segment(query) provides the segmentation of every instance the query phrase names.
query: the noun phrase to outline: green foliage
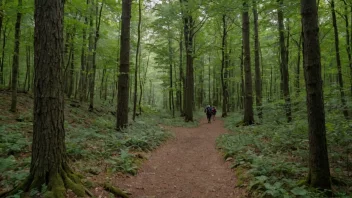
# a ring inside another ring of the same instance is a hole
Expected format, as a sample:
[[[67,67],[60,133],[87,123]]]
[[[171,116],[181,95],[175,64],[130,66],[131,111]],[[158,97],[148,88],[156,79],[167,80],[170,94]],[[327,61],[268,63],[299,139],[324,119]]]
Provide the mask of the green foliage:
[[[266,104],[264,111],[264,119],[262,124],[245,127],[235,127],[238,122],[242,119],[242,115],[235,114],[225,120],[225,126],[230,129],[232,133],[222,135],[217,140],[217,145],[224,153],[225,160],[230,157],[233,158],[233,168],[237,168],[242,167],[247,169],[249,183],[248,188],[254,196],[275,197],[324,197],[322,193],[301,185],[299,181],[307,177],[308,171],[308,125],[306,117],[305,107],[305,103],[299,103],[292,105],[296,110],[293,115],[295,115],[294,122],[287,125],[281,105],[275,104]],[[332,171],[332,175],[342,178],[350,187],[352,180],[348,176],[348,166],[349,164],[347,155],[351,153],[351,129],[348,122],[342,117],[341,113],[336,110],[327,114],[326,124],[327,128],[327,139],[329,147],[329,152],[330,164]],[[342,186],[336,186],[337,194],[340,198],[346,195],[351,195],[350,191]]]
[[[175,118],[173,118],[170,112],[168,112],[164,111],[157,115],[159,117],[155,118],[158,119],[159,124],[165,125],[166,126],[185,127],[197,127],[199,123],[198,120],[199,120],[203,117],[205,117],[205,114],[202,112],[204,111],[203,109],[201,110],[195,111],[193,116],[194,122],[186,122],[184,121],[184,117],[179,116],[179,112],[176,112]]]
[[[32,124],[24,123],[14,123],[16,124],[12,124],[4,125],[0,126],[0,156],[5,156],[8,154],[10,155],[25,151],[29,148],[30,143],[25,135],[24,129],[31,125]]]

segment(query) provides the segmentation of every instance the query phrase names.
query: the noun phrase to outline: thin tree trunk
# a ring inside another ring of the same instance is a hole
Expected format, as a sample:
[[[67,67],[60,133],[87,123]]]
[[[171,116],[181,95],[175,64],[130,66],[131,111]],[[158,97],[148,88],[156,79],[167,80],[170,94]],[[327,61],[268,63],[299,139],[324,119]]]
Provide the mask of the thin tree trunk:
[[[141,36],[141,31],[142,13],[142,0],[139,0],[138,13],[138,18],[137,39],[137,45],[135,61],[135,66],[134,85],[134,89],[133,108],[133,121],[135,121],[136,113],[137,100],[138,84],[138,76],[139,65],[140,63],[138,62],[140,50]]]
[[[129,89],[129,70],[130,66],[129,62],[130,54],[130,30],[131,8],[132,0],[122,0],[122,11],[121,22],[122,20],[121,29],[121,36],[120,59],[120,63],[118,83],[118,92],[117,99],[118,97],[117,112],[117,122],[116,126],[117,130],[127,127],[128,121],[128,115],[129,93],[128,95]]]
[[[296,75],[295,90],[296,88],[296,96],[299,96],[300,92],[300,70],[301,56],[301,52],[302,38],[302,34],[301,32],[298,43],[296,43],[298,48],[297,56],[297,60]]]
[[[86,99],[87,87],[87,80],[86,75],[88,72],[86,66],[87,62],[87,58],[86,53],[85,51],[87,46],[86,41],[87,40],[86,35],[86,29],[84,26],[83,30],[82,39],[83,40],[81,50],[81,62],[80,81],[79,88],[80,92],[79,94],[80,102],[87,100]],[[88,20],[86,16],[85,18],[85,25],[89,24],[88,23]],[[87,0],[87,4],[88,4],[88,0]]]
[[[304,52],[303,54],[305,62],[304,67],[306,86],[309,134],[309,167],[308,182],[312,187],[322,189],[331,190],[331,182],[327,147],[326,140],[325,117],[324,104],[321,74],[320,50],[319,41],[319,34],[317,10],[316,0],[301,0],[301,9],[303,29],[304,37],[303,36],[304,44]]]
[[[331,8],[333,24],[334,32],[335,43],[336,59],[337,66],[338,72],[338,76],[337,74],[339,84],[342,107],[342,111],[345,118],[348,119],[349,117],[348,111],[345,98],[344,88],[342,74],[341,64],[339,47],[338,28],[337,26],[335,10],[335,5],[334,0],[331,0]]]
[[[172,113],[173,119],[175,116],[174,100],[173,87],[173,51],[172,47],[170,27],[168,27],[169,35],[168,41],[169,55],[169,66],[170,84],[169,96],[170,100],[170,106]]]
[[[208,69],[208,79],[209,77],[208,82],[208,90],[209,104],[212,104],[211,95],[211,63],[210,65],[211,59],[209,54]]]
[[[27,81],[30,82],[30,46],[26,46],[26,72],[25,79],[23,85],[23,89],[24,91],[27,90],[28,92],[29,88],[28,86],[28,91],[26,88],[27,84]],[[30,84],[29,82],[28,85]]]
[[[244,74],[244,50],[243,43],[242,41],[241,51],[241,55],[240,59],[241,63],[240,62],[241,78],[241,84],[240,86],[241,90],[240,88],[241,92],[240,90],[241,95],[240,106],[241,109],[244,109],[244,101],[245,103],[244,99],[245,95],[244,89],[245,91]]]
[[[107,69],[105,63],[104,66],[102,73],[102,77],[100,85],[101,90],[100,88],[100,99],[104,98],[103,97],[105,84],[105,80],[107,73],[106,75],[107,71],[106,73]]]
[[[180,51],[179,58],[179,66],[180,84],[180,116],[184,116],[184,112],[185,96],[186,89],[185,80],[183,69],[183,46],[182,41],[183,43],[182,37],[183,39],[183,34],[181,31],[181,36],[179,44]]]
[[[75,57],[74,40],[74,34],[73,34],[71,39],[72,39],[71,47],[70,52],[71,50],[70,68],[68,72],[68,84],[67,97],[70,98],[71,98],[73,92],[74,86],[74,67]]]
[[[259,119],[262,120],[263,116],[262,109],[262,90],[261,73],[260,69],[259,52],[259,41],[258,22],[258,16],[256,0],[253,0],[253,7],[254,27],[254,42],[255,54],[254,52],[255,58],[255,81],[256,99],[256,103],[258,114]]]
[[[283,21],[284,20],[283,15],[283,0],[278,0],[279,4],[278,15],[278,25],[280,41],[280,58],[281,56],[280,64],[281,72],[282,78],[281,76],[282,82],[282,86],[283,94],[285,102],[285,108],[287,120],[287,122],[291,122],[292,121],[291,108],[291,103],[289,89],[289,78],[287,60],[287,50],[285,46],[284,26]]]
[[[350,71],[350,88],[351,98],[352,96],[352,57],[351,46],[350,35],[351,35],[352,37],[352,31],[351,34],[350,34],[349,27],[348,10],[348,6],[346,2],[346,0],[343,0],[344,4],[344,7],[345,11],[343,16],[345,21],[346,37],[346,49],[348,57],[348,59],[349,63],[348,63]],[[352,10],[352,1],[351,3],[351,12]],[[352,18],[352,13],[351,16]]]
[[[146,77],[147,75],[149,65],[150,53],[151,55],[150,51],[148,56],[146,65],[145,70],[143,75],[143,79],[140,79],[140,90],[139,105],[139,114],[143,113],[142,112],[142,104],[141,106],[143,93],[145,83],[147,79]]]
[[[250,36],[249,19],[249,15],[248,13],[249,7],[245,0],[243,4],[242,23],[242,33],[244,52],[244,58],[245,80],[245,95],[244,116],[244,125],[250,125],[254,124],[253,108],[252,87],[251,63],[250,54]]]
[[[92,51],[89,52],[92,53],[91,65],[92,73],[90,79],[90,98],[89,111],[93,111],[94,107],[94,103],[95,87],[96,67],[96,53],[97,45],[99,38],[100,23],[101,21],[102,10],[104,6],[104,0],[102,2],[100,9],[99,8],[99,1],[97,0],[96,2],[95,9],[96,15],[95,13],[96,18],[95,22],[96,22],[95,30],[94,41]],[[92,6],[94,6],[94,0],[92,3]]]
[[[3,12],[2,8],[3,4],[3,1],[0,1],[0,40],[2,39],[2,35],[3,35],[3,40],[4,44],[6,40],[5,41],[5,37],[6,27],[4,30],[4,34],[2,34],[3,21]],[[3,79],[3,63],[2,65],[3,54],[0,58],[0,85],[3,84],[4,84]],[[2,52],[4,53],[4,48],[3,46]]]
[[[15,44],[13,57],[12,74],[12,85],[11,83],[12,89],[11,87],[12,93],[11,107],[10,110],[12,112],[16,112],[17,102],[17,91],[18,87],[17,86],[18,82],[19,64],[20,43],[21,25],[21,20],[22,14],[20,10],[22,6],[22,0],[18,0],[18,8],[19,10],[17,14],[15,28]]]
[[[6,25],[3,31],[2,46],[2,50],[0,66],[0,84],[1,84],[5,85],[4,72],[4,67],[5,51],[6,43],[7,39],[6,34],[7,30]]]
[[[227,117],[227,96],[228,86],[227,88],[227,83],[224,81],[228,80],[223,78],[225,78],[224,74],[224,70],[226,70],[226,63],[224,63],[228,60],[225,60],[227,51],[226,50],[226,44],[227,34],[226,15],[224,14],[223,13],[222,18],[223,31],[222,34],[222,45],[221,52],[222,56],[221,65],[221,75],[222,93],[222,100],[223,98],[222,105],[222,117]]]

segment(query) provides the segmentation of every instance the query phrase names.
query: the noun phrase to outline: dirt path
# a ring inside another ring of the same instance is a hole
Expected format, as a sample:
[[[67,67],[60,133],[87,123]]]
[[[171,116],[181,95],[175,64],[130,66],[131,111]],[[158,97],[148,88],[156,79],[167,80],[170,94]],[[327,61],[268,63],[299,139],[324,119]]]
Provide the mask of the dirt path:
[[[210,198],[217,197],[221,198],[236,197],[245,197],[245,192],[241,189],[235,188],[236,180],[234,174],[229,167],[229,163],[225,163],[219,152],[215,147],[215,139],[221,134],[226,132],[220,119],[210,124],[204,119],[197,128],[170,128],[176,137],[165,144],[152,153],[150,157],[142,166],[137,176],[124,178],[116,178],[114,182],[115,185],[132,193],[131,198]]]

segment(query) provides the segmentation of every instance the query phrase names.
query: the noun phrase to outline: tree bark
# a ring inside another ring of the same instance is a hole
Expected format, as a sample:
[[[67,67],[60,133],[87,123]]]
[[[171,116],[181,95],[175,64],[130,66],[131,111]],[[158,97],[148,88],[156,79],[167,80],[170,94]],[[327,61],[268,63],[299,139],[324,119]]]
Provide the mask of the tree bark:
[[[172,40],[170,27],[168,25],[168,31],[169,36],[168,40],[169,56],[169,67],[170,85],[169,95],[170,101],[170,106],[172,113],[173,119],[175,116],[174,98],[173,85],[173,54],[172,43],[171,38]]]
[[[305,61],[304,68],[306,86],[307,100],[309,135],[309,166],[308,183],[315,188],[331,190],[331,180],[330,176],[328,154],[326,140],[325,117],[323,93],[322,85],[319,38],[319,32],[317,10],[316,0],[301,0],[301,11],[303,28],[304,52],[303,56]]]
[[[244,115],[244,125],[250,125],[254,124],[253,108],[252,87],[252,81],[250,57],[250,36],[249,19],[249,15],[248,13],[249,7],[245,0],[243,4],[242,23],[242,37],[243,39],[244,57],[245,81],[245,94]]]
[[[344,9],[345,11],[343,16],[345,21],[346,41],[346,48],[348,59],[348,63],[350,71],[350,88],[351,98],[352,96],[352,61],[351,42],[350,37],[352,33],[352,31],[350,35],[349,27],[348,10],[348,6],[346,2],[346,0],[343,0],[344,4]],[[351,12],[352,10],[352,1],[351,3]],[[352,13],[351,16],[352,18]]]
[[[85,196],[85,190],[78,177],[72,171],[69,167],[66,154],[64,120],[64,99],[62,77],[61,73],[62,68],[63,26],[63,12],[64,6],[62,0],[35,0],[35,28],[34,53],[35,77],[34,104],[33,115],[34,113],[33,131],[32,155],[30,169],[30,174],[23,184],[11,191],[3,195],[4,197],[21,192],[29,193],[33,189],[41,191],[43,185],[47,185],[47,192],[42,196],[47,197],[65,197],[66,189],[70,188],[77,195],[81,197]]]
[[[11,85],[12,95],[11,106],[10,111],[12,112],[16,112],[17,104],[17,92],[18,86],[17,88],[18,82],[19,63],[20,43],[21,25],[22,9],[21,11],[22,5],[22,0],[18,0],[18,9],[19,9],[17,13],[15,28],[15,44],[13,57],[12,74],[12,81]]]
[[[180,116],[184,116],[184,111],[185,99],[186,87],[184,74],[183,65],[183,39],[183,34],[181,31],[181,38],[179,44],[180,52],[179,57],[180,61],[179,66],[180,84]]]
[[[337,76],[339,84],[340,96],[342,107],[342,111],[345,118],[348,119],[349,117],[349,115],[346,103],[345,96],[343,81],[342,74],[341,64],[339,46],[338,29],[337,24],[335,10],[335,5],[334,0],[331,0],[331,10],[333,23],[334,33],[335,44],[336,60],[338,72]]]
[[[3,21],[3,12],[2,8],[3,4],[3,1],[0,1],[0,40],[3,39],[3,42],[5,42],[5,31],[6,30],[5,28],[3,36],[4,38],[2,38],[2,33]],[[3,63],[2,65],[3,54],[0,58],[0,85],[3,84]],[[4,48],[3,46],[2,52],[4,52]]]
[[[222,45],[221,52],[222,56],[221,65],[221,74],[222,94],[222,100],[223,98],[222,105],[222,117],[227,117],[227,110],[228,96],[227,98],[228,93],[227,80],[223,71],[227,69],[226,64],[226,55],[227,51],[226,46],[227,32],[226,15],[224,14],[223,13],[222,18],[223,31],[222,34]],[[225,72],[227,72],[226,70]]]
[[[74,87],[74,71],[75,53],[75,40],[76,28],[74,25],[70,40],[70,55],[69,62],[67,63],[69,67],[70,67],[68,72],[67,73],[67,96],[69,99],[72,95]]]
[[[194,96],[194,78],[193,57],[193,51],[194,21],[190,11],[187,6],[184,6],[183,15],[185,45],[186,51],[186,85],[186,89],[184,94],[185,100],[185,105],[184,109],[185,117],[185,121],[188,122],[190,121],[193,122],[193,118]],[[189,0],[181,0],[181,4],[187,4]]]
[[[29,88],[30,88],[28,85],[28,90],[26,88],[27,84],[30,85],[30,83],[27,83],[27,81],[30,82],[30,46],[26,46],[26,70],[25,79],[23,85],[23,90],[27,90],[28,92]]]
[[[253,0],[253,7],[254,27],[254,42],[255,54],[254,52],[255,58],[255,81],[256,99],[256,103],[258,114],[259,119],[262,120],[263,116],[262,109],[262,90],[261,73],[260,69],[259,50],[259,40],[258,21],[258,16],[256,0]]]
[[[139,0],[138,13],[138,19],[137,38],[137,45],[135,61],[135,68],[134,85],[134,89],[133,108],[133,121],[135,121],[136,114],[137,102],[138,82],[138,78],[139,65],[140,63],[138,62],[140,50],[141,36],[141,31],[142,13],[142,0]]]
[[[87,40],[86,35],[86,29],[84,26],[83,31],[82,38],[81,57],[81,64],[80,79],[79,88],[80,92],[79,94],[80,102],[85,101],[86,101],[87,87],[87,80],[86,76],[87,72],[86,63],[87,65],[86,47],[87,47],[86,40]],[[85,18],[84,23],[86,25],[88,24],[88,20],[86,16]],[[87,5],[89,2],[89,0],[87,0]]]
[[[278,15],[278,26],[280,41],[280,58],[281,56],[280,63],[281,72],[282,78],[281,76],[282,82],[282,89],[285,102],[285,110],[287,119],[287,123],[292,121],[291,108],[291,104],[289,88],[289,81],[288,66],[287,61],[288,59],[287,54],[287,50],[285,44],[284,28],[283,19],[283,0],[278,0],[279,4]]]
[[[244,52],[243,41],[242,44],[241,48],[240,67],[241,76],[240,93],[240,108],[243,109],[244,109],[244,105],[245,91],[244,93],[245,89],[244,74]]]
[[[120,57],[120,63],[118,83],[118,92],[117,99],[118,97],[117,112],[117,122],[116,126],[117,130],[121,130],[123,128],[127,127],[128,121],[128,115],[129,93],[129,71],[130,65],[129,61],[130,55],[130,26],[131,12],[131,8],[132,0],[122,0],[122,13],[121,20],[122,22],[121,26]]]
[[[3,33],[2,44],[2,52],[0,62],[0,84],[5,85],[4,72],[4,67],[5,51],[6,44],[7,39],[6,34],[7,30],[6,25],[5,27],[2,33]]]

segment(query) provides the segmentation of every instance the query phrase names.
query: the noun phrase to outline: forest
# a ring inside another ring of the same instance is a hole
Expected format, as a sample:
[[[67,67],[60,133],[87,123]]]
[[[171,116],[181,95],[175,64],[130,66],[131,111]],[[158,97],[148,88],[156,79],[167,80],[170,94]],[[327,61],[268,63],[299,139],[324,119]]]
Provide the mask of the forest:
[[[171,0],[0,0],[0,197],[228,197],[352,197],[352,0]],[[217,108],[217,114],[210,124],[206,122],[205,108],[209,105]]]

